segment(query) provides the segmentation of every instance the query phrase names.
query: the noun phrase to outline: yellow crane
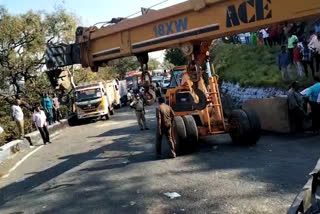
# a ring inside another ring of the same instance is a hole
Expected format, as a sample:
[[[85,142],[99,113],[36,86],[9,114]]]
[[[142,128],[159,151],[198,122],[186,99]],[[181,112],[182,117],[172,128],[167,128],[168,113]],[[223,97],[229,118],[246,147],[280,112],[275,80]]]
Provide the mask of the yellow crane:
[[[241,110],[234,111],[229,119],[229,123],[225,124],[218,86],[218,77],[214,75],[209,77],[209,87],[205,86],[201,75],[202,69],[200,65],[205,61],[208,65],[206,69],[211,74],[214,70],[213,66],[209,65],[207,53],[213,39],[256,30],[275,24],[306,19],[319,16],[320,12],[320,0],[314,0],[189,0],[182,3],[156,11],[152,10],[141,16],[130,19],[115,19],[118,23],[99,28],[95,27],[78,27],[76,31],[75,44],[68,45],[48,46],[47,51],[47,68],[52,69],[74,64],[80,64],[84,67],[90,67],[92,71],[98,71],[98,67],[107,65],[109,60],[127,56],[136,55],[141,65],[146,95],[155,96],[149,88],[151,80],[148,71],[148,52],[174,47],[179,47],[190,59],[188,65],[183,68],[184,74],[182,84],[168,91],[166,96],[169,104],[173,107],[177,115],[174,121],[174,135],[177,143],[186,141],[194,145],[200,136],[229,132],[234,142],[254,144],[258,141],[260,124],[258,118],[251,112],[245,112]],[[189,108],[178,108],[186,100]]]

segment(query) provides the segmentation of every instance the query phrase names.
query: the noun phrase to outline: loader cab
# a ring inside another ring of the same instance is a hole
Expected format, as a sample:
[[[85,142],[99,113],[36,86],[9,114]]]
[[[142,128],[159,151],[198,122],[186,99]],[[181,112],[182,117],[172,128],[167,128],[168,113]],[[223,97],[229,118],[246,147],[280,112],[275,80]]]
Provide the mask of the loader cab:
[[[174,67],[171,74],[170,85],[169,83],[168,89],[170,88],[174,88],[180,86],[181,84],[183,75],[186,71],[186,66],[176,66],[178,67]]]
[[[192,104],[194,100],[188,88],[182,86],[183,82],[183,75],[185,74],[186,70],[186,66],[177,66],[172,69],[171,74],[170,84],[167,90],[166,95],[166,103],[171,106],[175,113],[180,115],[185,115],[195,111],[195,110]]]

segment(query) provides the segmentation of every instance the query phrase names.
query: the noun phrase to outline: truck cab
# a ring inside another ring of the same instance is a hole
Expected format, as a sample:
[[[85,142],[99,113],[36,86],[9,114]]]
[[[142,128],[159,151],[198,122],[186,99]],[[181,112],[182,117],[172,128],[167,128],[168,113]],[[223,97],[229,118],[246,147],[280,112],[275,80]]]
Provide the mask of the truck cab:
[[[77,117],[78,119],[93,118],[104,117],[107,119],[109,119],[110,114],[113,114],[113,107],[106,89],[106,83],[102,81],[95,83],[86,83],[76,87],[75,92],[75,102]]]

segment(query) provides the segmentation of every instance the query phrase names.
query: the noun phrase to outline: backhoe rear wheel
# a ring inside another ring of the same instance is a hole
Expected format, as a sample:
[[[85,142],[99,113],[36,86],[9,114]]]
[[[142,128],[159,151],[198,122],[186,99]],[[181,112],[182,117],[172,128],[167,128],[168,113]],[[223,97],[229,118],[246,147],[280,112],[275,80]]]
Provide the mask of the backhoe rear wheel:
[[[251,132],[248,136],[248,141],[253,143],[250,144],[255,144],[259,141],[261,134],[261,124],[260,120],[258,116],[254,111],[248,110],[244,110],[248,118],[251,128]]]
[[[250,113],[249,117],[245,111],[239,109],[237,110],[233,110],[230,117],[229,118],[229,133],[232,139],[233,143],[237,144],[248,145],[256,144],[258,139],[253,134],[255,125],[251,125],[249,118],[250,117],[250,119],[252,115]]]
[[[187,139],[187,133],[185,125],[183,120],[181,116],[175,116],[173,121],[172,132],[172,136],[174,140],[175,144],[175,150],[177,154],[181,154],[181,153],[183,150],[184,145]]]
[[[188,148],[191,152],[192,151],[196,150],[198,143],[198,131],[196,123],[192,115],[186,115],[182,117],[186,128],[187,136],[187,140]]]

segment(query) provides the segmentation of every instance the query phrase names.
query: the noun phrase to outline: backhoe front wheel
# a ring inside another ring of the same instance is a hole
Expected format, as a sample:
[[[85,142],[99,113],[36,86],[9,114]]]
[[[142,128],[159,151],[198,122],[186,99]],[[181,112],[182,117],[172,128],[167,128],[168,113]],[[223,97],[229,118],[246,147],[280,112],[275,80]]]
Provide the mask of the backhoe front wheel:
[[[184,143],[186,142],[187,138],[187,133],[185,125],[182,117],[180,116],[175,116],[173,121],[172,132],[172,136],[174,140],[175,144],[175,150],[177,154],[181,154],[183,150]]]
[[[260,121],[258,117],[254,112],[248,111],[246,112],[242,110],[238,109],[239,110],[233,110],[229,118],[229,133],[232,139],[233,143],[237,144],[248,145],[252,145],[257,143],[260,137],[260,127],[261,129]]]
[[[187,138],[187,149],[191,151],[192,151],[196,150],[198,143],[198,131],[196,123],[192,115],[186,115],[182,117],[186,128]]]

